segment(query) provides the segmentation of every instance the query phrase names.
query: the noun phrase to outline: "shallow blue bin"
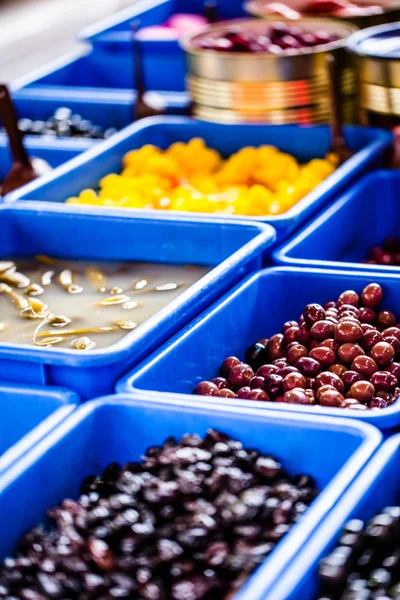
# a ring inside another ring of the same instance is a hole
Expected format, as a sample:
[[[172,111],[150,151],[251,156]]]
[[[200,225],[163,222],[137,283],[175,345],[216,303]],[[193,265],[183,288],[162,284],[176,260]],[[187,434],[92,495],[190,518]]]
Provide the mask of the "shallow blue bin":
[[[318,597],[318,581],[317,574],[319,561],[328,554],[336,545],[343,527],[347,521],[354,518],[368,520],[385,507],[400,504],[400,434],[389,439],[380,449],[345,494],[342,499],[335,507],[299,554],[268,595],[268,600],[314,600]]]
[[[40,158],[46,161],[51,167],[56,168],[77,156],[86,149],[86,146],[71,140],[66,140],[58,142],[51,140],[45,140],[35,139],[31,136],[25,140],[25,145],[29,153],[30,157]],[[8,140],[5,134],[0,133],[0,183],[4,180],[11,167],[11,158],[8,145]],[[35,183],[39,183],[39,178]]]
[[[0,388],[0,474],[2,473],[34,446],[67,416],[71,413],[79,402],[78,398],[74,393],[60,388],[42,387],[1,383]]]
[[[135,97],[135,78],[133,56],[131,44],[125,44],[122,52],[116,52],[112,46],[94,51],[90,48],[68,53],[16,80],[12,86],[14,91],[42,94],[50,98],[85,101],[94,98],[100,100],[128,100],[132,103]],[[146,89],[159,92],[167,103],[175,98],[180,99],[180,103],[187,107],[189,103],[189,97],[185,90],[184,73],[178,72],[173,68],[159,65],[157,69],[147,69],[145,61],[144,72]]]
[[[276,454],[290,473],[306,472],[314,476],[321,493],[304,517],[292,530],[235,596],[235,600],[261,600],[266,592],[307,541],[311,534],[333,507],[381,442],[381,435],[375,428],[349,420],[338,420],[321,417],[311,417],[245,409],[215,408],[199,404],[187,405],[160,400],[154,401],[147,398],[133,399],[127,395],[119,395],[87,403],[73,414],[4,477],[0,477],[0,521],[3,525],[0,540],[0,557],[12,552],[20,535],[44,518],[47,509],[56,505],[66,497],[77,497],[82,479],[90,473],[99,473],[111,461],[125,462],[139,459],[147,447],[163,442],[169,436],[181,436],[189,431],[204,435],[209,427],[216,428],[265,453]]]
[[[275,239],[274,229],[265,226],[239,222],[227,224],[218,220],[203,219],[202,222],[194,223],[184,219],[151,219],[142,218],[128,219],[119,211],[105,211],[91,215],[78,211],[70,212],[62,205],[47,209],[35,203],[22,203],[14,206],[3,205],[0,209],[0,257],[44,255],[75,259],[124,261],[131,260],[177,264],[198,264],[211,267],[211,271],[136,329],[111,346],[84,354],[68,349],[46,348],[0,343],[0,379],[26,383],[61,385],[76,391],[85,399],[111,392],[119,378],[240,279],[261,267],[264,254]]]
[[[376,245],[381,245],[388,236],[400,237],[400,205],[398,201],[400,190],[400,173],[396,171],[377,171],[366,176],[354,185],[325,210],[318,214],[314,220],[299,231],[274,252],[273,259],[276,264],[294,265],[303,268],[313,267],[334,268],[343,268],[353,270],[373,270],[382,273],[400,274],[399,267],[364,264],[360,262],[367,258],[370,249]]]
[[[129,7],[86,28],[80,34],[80,38],[93,44],[95,52],[100,56],[129,57],[131,52],[131,22],[140,20],[140,26],[158,25],[167,21],[169,17],[176,13],[188,13],[203,14],[204,0],[143,0]],[[184,53],[177,41],[155,41],[141,41],[144,68],[149,81],[154,77],[164,85],[153,89],[178,90],[184,91],[185,87],[186,66]],[[217,9],[219,20],[225,20],[245,16],[242,0],[219,0]]]
[[[125,97],[109,98],[100,98],[95,94],[86,94],[85,98],[77,97],[73,94],[67,99],[62,92],[56,93],[52,90],[48,95],[46,91],[28,88],[13,92],[13,97],[19,117],[24,117],[35,120],[47,120],[57,108],[66,107],[88,120],[104,128],[115,128],[119,130],[131,124],[133,120],[134,106],[134,93],[127,93]],[[167,112],[171,114],[185,114],[188,102],[178,94],[169,94],[167,98],[163,95],[166,105]],[[81,138],[56,138],[53,143],[62,144],[70,142],[79,149],[85,150],[100,141]],[[38,142],[38,136],[26,136],[24,140],[28,140],[28,144]]]
[[[316,157],[323,157],[330,149],[330,131],[328,126],[317,126],[313,127],[277,125],[224,125],[200,122],[186,117],[152,117],[129,127],[122,132],[51,175],[42,182],[34,182],[8,197],[10,201],[21,199],[62,202],[69,197],[78,195],[82,189],[89,187],[97,188],[99,180],[108,173],[121,171],[121,157],[130,150],[139,148],[146,144],[153,144],[165,149],[177,141],[187,142],[194,137],[203,137],[207,144],[228,156],[247,145],[259,146],[269,144],[277,146],[280,150],[294,154],[302,163]],[[365,171],[381,164],[392,139],[391,133],[367,128],[347,127],[346,134],[349,144],[357,153],[303,199],[283,215],[266,217],[238,217],[247,220],[269,223],[273,225],[281,239],[311,216],[316,210],[330,201]],[[185,215],[191,219],[198,218],[198,213],[175,213],[174,215]],[[157,214],[173,214],[168,211],[153,211],[146,213],[153,217]],[[225,221],[231,221],[234,217],[223,215]],[[124,214],[139,212],[124,210]],[[141,209],[139,214],[147,214]],[[89,212],[92,207],[85,207]]]
[[[354,289],[359,292],[369,283],[378,281],[383,287],[385,293],[384,306],[400,314],[400,278],[384,274],[321,270],[303,270],[287,267],[277,267],[262,271],[248,278],[207,310],[180,333],[141,363],[117,385],[118,392],[128,392],[139,395],[145,391],[156,398],[160,392],[173,393],[172,397],[190,400],[196,399],[213,404],[225,403],[234,406],[265,407],[279,414],[283,410],[293,413],[310,415],[315,414],[357,419],[373,424],[387,434],[400,424],[400,399],[387,409],[376,411],[355,411],[317,406],[302,406],[269,402],[264,403],[237,399],[224,400],[190,395],[201,380],[210,380],[218,375],[219,368],[225,358],[232,355],[244,360],[245,350],[258,340],[279,332],[284,322],[298,318],[308,303],[317,302],[322,304],[338,297],[341,292],[348,289]]]

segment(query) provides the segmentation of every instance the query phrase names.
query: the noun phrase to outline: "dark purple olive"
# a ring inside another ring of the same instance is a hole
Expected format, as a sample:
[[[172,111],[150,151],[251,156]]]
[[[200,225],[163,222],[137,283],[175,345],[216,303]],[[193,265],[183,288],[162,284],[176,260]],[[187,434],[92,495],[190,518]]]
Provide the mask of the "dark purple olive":
[[[316,322],[320,321],[325,319],[325,311],[321,305],[317,304],[308,304],[304,310],[303,313],[304,320],[307,326],[311,328]]]
[[[299,325],[299,329],[296,333],[296,341],[302,345],[306,345],[310,342],[311,338],[310,329],[305,323],[303,323]]]
[[[253,389],[263,389],[265,378],[260,376],[257,376],[257,375],[251,379],[249,385],[250,388]]]
[[[305,377],[316,377],[321,371],[321,366],[319,362],[309,357],[305,356],[298,359],[295,365],[299,370]]]
[[[372,324],[376,323],[375,322],[376,315],[375,311],[371,308],[367,307],[361,307],[359,311],[359,319],[361,323]]]
[[[384,391],[385,392],[391,392],[393,393],[396,387],[398,382],[396,377],[391,373],[387,371],[378,371],[371,376],[370,381],[378,392]]]
[[[347,390],[349,390],[352,385],[357,382],[363,380],[363,377],[359,372],[351,370],[349,370],[344,372],[341,376],[343,382]]]
[[[257,370],[260,366],[267,363],[269,358],[269,353],[264,345],[258,342],[247,349],[245,355],[245,362],[251,366],[253,370]]]
[[[270,374],[265,377],[264,387],[264,391],[266,391],[270,398],[273,399],[277,398],[282,392],[282,386],[283,378],[278,375],[274,374]]]
[[[385,369],[387,371],[391,373],[396,377],[398,382],[400,381],[400,363],[394,362],[390,363]]]

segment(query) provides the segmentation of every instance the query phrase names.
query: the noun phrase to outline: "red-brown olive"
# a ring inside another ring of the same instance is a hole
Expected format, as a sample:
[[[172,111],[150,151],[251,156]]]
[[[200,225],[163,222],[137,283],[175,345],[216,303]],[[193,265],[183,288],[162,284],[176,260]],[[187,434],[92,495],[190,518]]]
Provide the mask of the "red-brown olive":
[[[351,386],[350,391],[351,396],[360,402],[366,404],[374,398],[375,394],[375,389],[371,382],[364,381],[358,381]]]
[[[315,388],[317,391],[322,387],[329,385],[333,387],[339,391],[339,392],[344,393],[345,387],[343,382],[341,378],[337,375],[331,372],[327,371],[328,372],[323,372],[318,375],[315,380]]]
[[[375,360],[369,356],[364,356],[362,355],[355,358],[352,363],[351,369],[360,373],[368,379],[370,378],[372,374],[378,371],[378,366]]]
[[[357,342],[363,337],[363,333],[361,327],[359,323],[351,320],[346,320],[339,323],[335,326],[334,331],[334,336],[336,341],[341,344],[352,342]]]
[[[375,360],[379,367],[384,367],[388,365],[393,359],[395,355],[395,352],[393,347],[390,343],[386,342],[379,342],[373,346],[370,351],[370,356]]]
[[[332,338],[334,336],[335,324],[328,320],[324,319],[315,323],[311,328],[311,335],[314,339],[319,340],[324,340],[328,338]]]
[[[377,306],[382,302],[383,298],[383,291],[380,285],[375,283],[371,283],[364,288],[361,295],[361,300],[363,305],[369,307],[373,308]]]
[[[343,362],[347,364],[351,364],[354,359],[358,356],[365,354],[364,350],[357,344],[353,343],[345,343],[340,346],[338,350],[338,356]]]

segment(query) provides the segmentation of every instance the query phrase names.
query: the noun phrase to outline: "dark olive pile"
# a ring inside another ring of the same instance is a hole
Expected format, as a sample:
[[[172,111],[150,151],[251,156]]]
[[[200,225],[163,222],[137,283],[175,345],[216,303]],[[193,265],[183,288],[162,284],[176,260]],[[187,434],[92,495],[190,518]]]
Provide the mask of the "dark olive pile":
[[[48,138],[56,138],[60,137],[75,138],[82,138],[103,140],[108,138],[115,134],[117,130],[114,128],[104,128],[95,124],[90,120],[85,119],[78,114],[73,113],[69,108],[64,107],[60,107],[47,120],[35,120],[27,118],[21,118],[17,124],[21,132],[28,135],[41,136]]]
[[[306,306],[298,321],[287,321],[280,332],[267,339],[262,339],[246,350],[245,363],[234,357],[228,357],[221,365],[220,376],[210,381],[200,382],[193,392],[199,395],[309,405],[319,404],[323,406],[361,410],[386,408],[394,402],[400,393],[400,325],[392,311],[378,309],[383,299],[383,291],[380,285],[372,283],[365,287],[360,296],[353,290],[344,291],[336,301],[327,302],[324,307],[318,304],[310,304]]]
[[[329,555],[321,561],[319,569],[320,589],[320,600],[400,600],[400,506],[392,506],[386,508],[367,523],[356,519],[349,521],[345,526],[337,546]]]
[[[384,242],[381,246],[375,246],[370,250],[368,258],[365,262],[368,264],[375,264],[389,266],[400,266],[400,239],[389,237]]]
[[[142,462],[129,462],[122,468],[116,463],[110,464],[100,477],[89,476],[83,483],[78,501],[65,500],[62,505],[49,511],[50,524],[32,529],[21,541],[15,558],[7,558],[0,568],[0,598],[31,600],[59,599],[80,600],[127,598],[134,600],[223,600],[235,592],[273,549],[277,543],[301,517],[318,493],[311,476],[302,473],[291,478],[276,458],[245,447],[240,443],[215,430],[209,430],[204,439],[194,434],[187,434],[178,442],[171,437],[162,445],[149,448]]]

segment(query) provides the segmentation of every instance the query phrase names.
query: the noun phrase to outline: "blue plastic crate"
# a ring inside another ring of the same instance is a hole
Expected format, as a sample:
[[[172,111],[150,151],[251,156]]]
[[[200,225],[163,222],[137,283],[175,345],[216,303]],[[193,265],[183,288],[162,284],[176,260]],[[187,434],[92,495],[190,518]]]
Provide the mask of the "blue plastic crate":
[[[188,13],[203,14],[204,0],[143,0],[130,7],[100,21],[84,29],[80,34],[80,38],[93,44],[96,55],[103,57],[131,57],[131,22],[140,20],[140,26],[158,25],[167,21],[170,16],[177,13]],[[149,81],[155,76],[163,85],[153,89],[174,89],[183,91],[185,87],[186,64],[184,53],[180,46],[178,41],[146,41],[141,42],[144,69]],[[246,16],[242,0],[219,0],[217,9],[219,19],[225,20]]]
[[[301,521],[297,524],[235,596],[235,600],[260,600],[282,571],[295,557],[318,525],[327,515],[380,444],[382,436],[375,428],[349,420],[338,420],[321,417],[311,417],[245,409],[217,408],[198,404],[182,405],[162,400],[154,401],[144,398],[135,400],[127,395],[119,395],[87,403],[73,414],[4,477],[0,477],[0,521],[3,525],[0,540],[0,557],[12,552],[21,534],[42,520],[48,508],[56,505],[66,497],[77,497],[81,481],[87,474],[99,472],[111,461],[125,462],[139,459],[147,447],[163,442],[169,435],[180,436],[189,431],[204,435],[209,427],[222,430],[247,445],[279,456],[290,473],[307,472],[314,476],[321,492]]]
[[[90,398],[113,391],[116,380],[178,330],[241,278],[261,267],[264,253],[276,238],[273,228],[237,222],[229,224],[219,221],[205,219],[201,222],[194,223],[184,219],[167,219],[125,218],[120,211],[107,211],[91,215],[79,211],[71,212],[57,205],[47,210],[35,203],[21,203],[14,206],[3,205],[0,209],[0,256],[29,256],[40,254],[76,259],[125,261],[131,260],[177,264],[199,264],[212,268],[207,274],[136,329],[111,346],[84,354],[68,349],[46,348],[0,343],[0,378],[26,383],[49,384],[64,386],[77,391],[82,398]]]
[[[21,457],[45,436],[74,410],[79,401],[78,397],[73,393],[60,388],[47,388],[13,384],[0,383],[0,474],[2,473]]]
[[[373,270],[382,273],[400,274],[399,267],[364,264],[360,262],[367,258],[370,249],[376,245],[380,245],[389,236],[400,238],[400,206],[398,200],[400,189],[400,173],[396,171],[378,171],[368,175],[355,184],[309,224],[303,228],[284,244],[275,250],[273,257],[274,263],[296,266],[302,268],[314,267],[331,268],[343,268],[353,270]]]
[[[367,520],[373,517],[379,511],[386,507],[400,504],[400,434],[387,440],[343,497],[311,538],[273,589],[268,593],[268,600],[314,600],[318,597],[318,567],[320,560],[328,554],[336,545],[342,529],[345,523],[352,518]]]
[[[84,99],[73,96],[66,98],[62,92],[56,95],[53,91],[48,95],[46,91],[27,88],[13,93],[13,97],[19,117],[35,120],[47,120],[57,108],[67,107],[85,119],[89,120],[105,129],[110,128],[122,129],[132,123],[134,110],[133,106],[134,100],[133,94],[128,95],[124,98],[97,98],[90,94]],[[182,99],[179,94],[170,94],[167,99],[166,109],[169,114],[184,114],[187,109],[187,101]],[[85,150],[98,142],[98,140],[79,138],[55,138],[54,144],[71,144],[79,150]],[[48,143],[44,140],[41,140],[36,136],[25,136],[28,143]]]
[[[202,402],[240,406],[265,407],[279,414],[283,410],[298,414],[316,414],[347,418],[356,418],[373,424],[387,434],[400,424],[400,398],[389,408],[379,411],[355,411],[317,406],[302,406],[269,402],[264,403],[237,399],[208,398],[190,395],[201,380],[210,380],[218,375],[219,368],[225,358],[234,355],[244,360],[245,350],[259,339],[267,337],[280,331],[284,322],[298,318],[308,303],[317,302],[322,304],[338,297],[341,292],[348,289],[354,289],[359,292],[369,283],[378,281],[383,286],[385,294],[384,305],[398,314],[400,310],[400,278],[384,274],[339,271],[316,269],[303,270],[287,267],[277,267],[262,271],[248,278],[202,314],[192,323],[139,365],[117,385],[117,391],[140,395],[145,391],[154,397],[161,392],[172,393],[175,398],[182,398],[181,394],[185,394],[185,400],[197,399]]]
[[[128,100],[132,103],[135,97],[135,77],[132,44],[124,44],[124,52],[116,52],[113,46],[94,51],[90,48],[68,53],[16,80],[12,86],[14,91],[42,93],[47,96],[67,100],[73,99],[85,101],[92,98],[100,100]],[[175,98],[180,99],[180,103],[187,107],[189,103],[189,97],[185,90],[185,83],[184,74],[166,63],[155,68],[148,65],[148,61],[144,60],[143,64],[146,89],[150,91],[156,91],[162,95],[167,103]]]
[[[100,179],[108,173],[121,171],[121,157],[130,150],[139,148],[146,144],[153,144],[165,149],[177,141],[187,142],[194,137],[203,137],[207,144],[228,156],[247,145],[259,146],[266,144],[275,145],[281,150],[292,154],[301,161],[308,161],[314,157],[323,157],[330,149],[330,131],[328,126],[317,126],[313,127],[268,125],[224,125],[200,122],[186,117],[153,117],[132,125],[100,146],[94,148],[65,167],[52,174],[40,183],[34,182],[9,197],[10,201],[20,199],[62,202],[71,196],[76,196],[84,188],[97,187]],[[367,170],[381,164],[392,139],[391,133],[367,128],[347,127],[345,133],[349,143],[356,154],[303,199],[283,215],[266,217],[239,217],[247,220],[270,223],[277,231],[280,239],[286,236],[298,226],[303,223],[318,209],[330,201],[340,192]],[[198,217],[197,213],[175,213],[174,215],[185,215],[191,219]],[[153,211],[146,213],[153,217],[158,213],[172,215],[169,211]],[[222,215],[226,221],[231,221],[234,217]],[[139,214],[147,214],[141,209]]]
[[[82,153],[86,148],[85,146],[75,142],[72,140],[68,140],[57,142],[50,140],[45,140],[35,139],[31,136],[25,140],[25,145],[29,153],[30,157],[35,157],[40,158],[49,163],[51,167],[56,168]],[[11,157],[8,145],[8,140],[4,134],[0,133],[0,182],[4,180],[11,167]],[[40,181],[36,179],[36,184]]]

